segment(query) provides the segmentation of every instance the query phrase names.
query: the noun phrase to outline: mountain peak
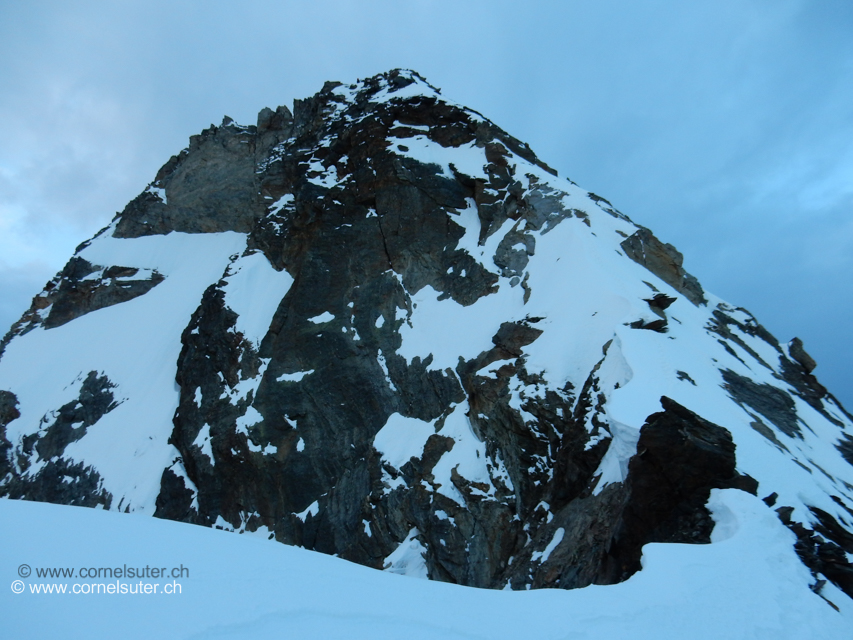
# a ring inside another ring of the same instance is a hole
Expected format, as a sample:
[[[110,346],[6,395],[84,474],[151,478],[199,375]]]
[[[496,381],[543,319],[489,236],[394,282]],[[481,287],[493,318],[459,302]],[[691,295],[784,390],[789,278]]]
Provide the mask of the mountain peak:
[[[389,571],[475,586],[497,588],[579,587],[620,582],[640,569],[643,544],[710,542],[716,525],[707,504],[714,490],[735,489],[758,495],[796,535],[799,556],[831,598],[852,594],[849,539],[853,523],[853,420],[812,374],[814,363],[797,339],[783,347],[752,315],[715,297],[684,269],[682,255],[603,199],[556,175],[531,149],[473,110],[454,104],[414,71],[396,70],[350,84],[327,82],[314,97],[260,112],[255,126],[225,120],[191,139],[107,228],[82,246],[7,335],[0,371],[6,496],[131,511],[265,536]]]

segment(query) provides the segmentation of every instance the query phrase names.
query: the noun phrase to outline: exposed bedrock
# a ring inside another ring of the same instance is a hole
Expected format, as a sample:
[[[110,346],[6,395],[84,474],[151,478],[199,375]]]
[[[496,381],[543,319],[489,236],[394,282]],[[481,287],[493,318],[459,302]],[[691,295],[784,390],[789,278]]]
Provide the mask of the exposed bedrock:
[[[100,505],[109,509],[113,497],[103,489],[100,476],[91,466],[64,457],[65,447],[85,436],[87,429],[116,407],[117,403],[111,390],[115,386],[104,376],[92,371],[82,381],[78,397],[53,411],[42,419],[40,431],[24,438],[21,448],[14,453],[19,469],[12,464],[11,446],[5,438],[6,426],[19,416],[15,395],[0,391],[0,451],[6,464],[7,480],[0,488],[0,496],[70,505],[94,507]],[[25,474],[31,465],[38,470]]]
[[[654,236],[650,230],[641,227],[638,231],[621,243],[621,245],[627,256],[659,277],[665,282],[681,293],[696,305],[707,303],[701,286],[696,278],[685,271],[683,267],[683,255],[671,244],[663,243]]]
[[[116,266],[105,267],[91,264],[81,257],[75,255],[32,301],[31,306],[11,328],[0,343],[0,356],[10,340],[16,336],[25,334],[39,326],[49,329],[56,328],[91,312],[128,301],[145,294],[164,280],[164,276],[155,270],[142,270],[135,268]]]

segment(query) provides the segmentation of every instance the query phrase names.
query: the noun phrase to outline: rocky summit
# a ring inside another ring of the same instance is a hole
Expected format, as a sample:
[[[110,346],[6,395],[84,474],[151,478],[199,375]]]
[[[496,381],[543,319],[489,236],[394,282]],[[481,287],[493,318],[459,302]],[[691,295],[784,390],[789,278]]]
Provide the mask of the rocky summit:
[[[4,337],[0,367],[0,496],[140,513],[270,538],[388,571],[477,587],[522,589],[618,583],[640,570],[643,546],[649,543],[710,543],[719,519],[707,506],[714,490],[747,491],[765,502],[760,507],[787,526],[811,588],[830,602],[853,594],[853,418],[812,374],[816,365],[798,338],[781,344],[747,311],[712,296],[684,269],[682,255],[602,198],[561,177],[519,141],[473,110],[453,103],[416,73],[397,70],[351,84],[328,83],[310,99],[259,113],[256,125],[242,126],[227,118],[190,139],[189,146],[165,164],[148,187],[91,240],[85,242]]]

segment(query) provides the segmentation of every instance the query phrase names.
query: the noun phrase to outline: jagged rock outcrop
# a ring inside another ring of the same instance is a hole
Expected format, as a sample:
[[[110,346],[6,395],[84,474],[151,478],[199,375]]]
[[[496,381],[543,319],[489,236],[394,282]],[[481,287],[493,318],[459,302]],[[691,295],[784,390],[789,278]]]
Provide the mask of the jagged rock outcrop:
[[[654,236],[649,229],[640,227],[635,233],[620,244],[627,256],[653,273],[686,297],[695,304],[707,304],[702,288],[697,279],[683,269],[683,256],[673,245],[663,243]]]
[[[131,300],[146,293],[165,278],[155,270],[141,270],[136,268],[116,266],[105,267],[94,265],[82,258],[74,256],[61,272],[46,285],[45,290],[34,298],[30,308],[13,326],[0,343],[0,355],[11,338],[22,335],[39,326],[46,328],[55,328],[93,311]]]
[[[827,579],[850,593],[848,550],[853,521],[853,420],[812,374],[815,365],[797,339],[785,348],[748,313],[714,297],[683,269],[683,256],[600,198],[559,177],[527,147],[475,112],[448,102],[416,73],[395,71],[349,85],[328,83],[312,98],[260,113],[255,126],[224,122],[205,131],[161,169],[150,186],[92,240],[84,244],[7,336],[0,374],[2,492],[11,497],[113,508],[256,534],[371,566],[460,584],[496,588],[578,587],[622,581],[638,570],[644,543],[709,543],[714,523],[706,506],[712,489],[735,488],[774,498],[816,580]],[[54,367],[33,365],[28,356],[40,348],[56,351]]]
[[[6,437],[6,426],[12,421],[20,417],[20,412],[17,408],[18,402],[16,397],[12,392],[0,390],[0,474],[5,478],[10,476],[13,468],[11,459],[12,449],[11,444]]]
[[[106,377],[92,370],[84,379],[81,375],[79,396],[42,419],[39,431],[22,439],[20,454],[14,459],[20,470],[7,465],[7,482],[0,488],[1,496],[92,507],[99,505],[109,508],[112,498],[109,493],[100,488],[100,477],[95,470],[81,463],[74,463],[63,456],[68,445],[83,438],[89,428],[118,406],[111,391],[113,386]],[[0,400],[0,420],[4,430],[7,424],[21,415],[14,406],[17,402],[13,394],[3,391]],[[9,442],[4,439],[3,445],[8,456]]]

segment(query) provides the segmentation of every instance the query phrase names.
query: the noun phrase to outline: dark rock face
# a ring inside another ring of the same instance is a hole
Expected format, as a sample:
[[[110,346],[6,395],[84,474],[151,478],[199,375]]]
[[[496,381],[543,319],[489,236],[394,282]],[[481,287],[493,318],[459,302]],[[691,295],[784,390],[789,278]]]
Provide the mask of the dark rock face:
[[[756,494],[757,482],[736,472],[735,447],[730,433],[725,429],[707,421],[668,398],[662,397],[661,402],[664,411],[649,416],[640,433],[636,455],[630,460],[627,484],[631,496],[623,514],[612,553],[616,564],[624,571],[621,576],[614,574],[612,578],[624,578],[640,568],[639,562],[642,544],[653,542],[709,543],[713,522],[705,507],[712,488],[738,488]]]
[[[851,419],[851,416],[817,379],[811,372],[813,368],[814,360],[802,349],[802,341],[795,339],[789,345],[790,360],[783,354],[780,358],[782,379],[793,387],[796,395],[806,402],[832,424],[840,427],[844,424],[836,417],[829,413],[824,405],[824,401],[830,400],[846,418]]]
[[[12,337],[25,334],[38,326],[49,329],[61,326],[88,313],[133,299],[146,293],[165,279],[157,270],[146,270],[117,266],[105,267],[93,265],[79,256],[74,256],[66,265],[60,273],[46,285],[45,290],[33,299],[30,309],[13,326],[0,343],[0,355]]]
[[[128,301],[146,293],[163,280],[163,276],[154,270],[142,275],[139,269],[123,267],[98,268],[79,258],[73,258],[62,272],[63,277],[60,281],[50,312],[44,322],[45,328],[54,328],[92,311]],[[139,274],[147,277],[138,278]]]
[[[768,370],[773,371],[772,363],[765,361],[739,334],[757,337],[772,348],[777,354],[781,375],[774,372],[772,376],[794,388],[794,393],[830,422],[841,428],[842,423],[828,412],[823,401],[829,399],[846,417],[851,417],[818,381],[812,373],[817,364],[804,350],[802,341],[796,337],[789,343],[787,355],[776,339],[744,309],[721,304],[713,312],[713,321],[705,328],[720,337],[720,344],[739,360],[744,362],[735,352],[730,343],[739,347]],[[750,382],[740,383],[732,378],[731,372],[722,372],[728,389],[739,403],[749,405],[761,414],[757,405],[750,405],[749,398],[776,415],[782,424],[778,425],[788,435],[800,432],[790,394],[770,385],[763,389],[748,389]],[[738,313],[746,316],[745,322],[734,318]],[[770,397],[762,399],[765,389]],[[764,414],[772,422],[776,422],[770,415]]]
[[[712,321],[707,325],[706,330],[720,337],[720,344],[735,357],[743,362],[729,343],[733,344],[742,349],[753,359],[768,369],[772,369],[769,363],[765,362],[755,349],[745,342],[740,334],[756,337],[765,342],[781,356],[783,355],[782,351],[777,340],[743,308],[733,308],[722,303],[712,314]],[[742,315],[746,316],[745,322],[737,319],[735,315]]]
[[[63,457],[66,447],[84,436],[87,429],[116,407],[117,403],[110,389],[114,387],[106,377],[92,370],[82,382],[78,398],[58,408],[51,416],[42,418],[42,430],[33,437],[25,439],[22,455],[17,457],[18,462],[25,465],[24,471],[33,463],[40,465],[36,473],[24,477],[18,473],[11,473],[11,480],[0,488],[0,496],[72,505],[93,507],[100,505],[109,508],[112,498],[101,486],[99,473],[81,463],[75,463]],[[0,413],[4,433],[7,424],[20,416],[14,406],[14,395],[0,391]],[[5,442],[5,435],[0,446]]]
[[[789,344],[789,351],[793,359],[802,366],[806,373],[809,374],[814,370],[817,364],[813,358],[805,351],[803,343],[801,339],[795,337]]]
[[[853,435],[845,434],[841,440],[839,440],[836,446],[839,451],[847,462],[853,465]]]
[[[636,455],[630,460],[628,474],[624,483],[611,485],[596,495],[587,490],[557,510],[552,502],[553,520],[539,529],[529,546],[519,551],[511,572],[513,588],[524,588],[526,573],[533,572],[532,586],[573,588],[594,584],[612,584],[626,579],[639,570],[642,545],[652,542],[709,543],[713,522],[705,507],[712,488],[738,487],[754,493],[758,484],[735,471],[735,446],[728,431],[703,419],[664,396],[660,401],[665,410],[650,416],[641,430]],[[554,539],[559,541],[547,557],[541,561],[543,552]]]
[[[107,378],[92,370],[82,383],[79,398],[59,408],[52,423],[46,429],[44,435],[40,437],[35,447],[40,459],[45,460],[62,456],[66,447],[84,436],[88,427],[92,426],[105,414],[114,409],[117,405],[110,390],[113,386]]]
[[[82,463],[73,463],[63,458],[47,461],[35,477],[23,479],[15,478],[2,488],[3,492],[0,497],[28,500],[94,508],[100,506],[109,510],[112,503],[112,496],[103,489],[100,476],[96,471]]]
[[[8,391],[0,390],[0,477],[6,477],[12,470],[12,464],[10,455],[12,446],[6,437],[6,428],[9,423],[21,416],[17,407],[18,401],[15,395]]]
[[[621,245],[627,256],[653,273],[682,294],[696,305],[707,304],[702,288],[697,279],[683,269],[683,256],[673,245],[663,243],[654,236],[648,229],[640,228],[635,234],[623,241]]]
[[[241,127],[226,117],[220,127],[213,126],[190,139],[190,147],[171,159],[158,173],[151,187],[129,203],[119,217],[114,237],[131,238],[175,231],[193,233],[228,231],[248,232],[256,219],[264,213],[265,207],[259,195],[255,169],[259,158],[265,156],[271,146],[278,141],[278,136],[259,134],[257,126]],[[269,117],[264,123],[264,134],[274,126],[277,131],[286,131],[290,121],[285,110],[275,118]]]
[[[490,350],[445,372],[430,368],[431,359],[408,361],[396,353],[400,345],[399,329],[413,309],[408,293],[427,286],[465,306],[495,291],[496,278],[457,245],[465,230],[453,220],[473,201],[481,222],[481,242],[508,219],[526,222],[524,228],[547,230],[564,217],[579,214],[558,206],[559,194],[529,178],[513,175],[505,158],[510,151],[537,161],[523,144],[465,111],[426,97],[369,105],[366,99],[382,85],[376,78],[348,103],[329,85],[310,101],[297,102],[292,120],[262,112],[257,132],[281,126],[281,142],[254,178],[267,201],[281,203],[255,219],[248,244],[295,278],[257,350],[236,330],[236,314],[226,306],[223,281],[209,289],[183,335],[178,371],[181,399],[171,440],[182,456],[164,475],[156,514],[210,525],[223,520],[236,529],[266,527],[277,539],[377,567],[414,531],[431,578],[484,587],[575,586],[623,579],[628,569],[610,569],[609,544],[631,491],[612,487],[594,496],[595,473],[607,449],[607,438],[589,447],[592,436],[607,428],[603,422],[590,433],[585,422],[596,422],[600,406],[593,374],[574,407],[574,389],[550,390],[524,401],[523,409],[536,420],[525,420],[509,403],[512,379],[534,386],[543,382],[526,372],[522,349],[540,336],[536,318],[501,325]],[[493,473],[491,483],[472,482],[454,470],[450,479],[458,499],[449,498],[432,474],[437,461],[457,443],[442,432],[444,421],[458,419],[464,405]],[[451,178],[437,168],[400,155],[384,141],[390,135],[403,139],[418,134],[448,147],[474,142],[485,147],[490,183],[476,181],[457,171]],[[422,453],[395,469],[370,444],[394,413],[435,424],[437,432],[427,439]],[[536,241],[517,224],[499,246],[494,260],[505,276],[519,280]],[[569,526],[577,559],[571,570],[556,573],[534,556],[560,525]],[[646,535],[663,535],[651,530],[638,535],[628,555],[636,561]],[[507,360],[494,377],[477,373],[498,360]],[[389,82],[404,85],[412,79],[391,74]],[[672,301],[663,296],[653,302],[661,311]],[[311,320],[326,312],[330,319],[319,324]]]
[[[725,387],[736,401],[753,409],[775,425],[779,430],[789,436],[802,436],[793,399],[787,392],[768,384],[759,384],[730,370],[726,369],[721,372],[725,383]]]
[[[812,506],[811,510],[818,520],[818,524],[813,528],[791,519],[792,507],[781,507],[776,510],[780,519],[798,538],[794,548],[801,560],[812,572],[814,576],[823,575],[848,595],[853,597],[853,567],[844,552],[853,553],[853,536],[845,529],[828,513]],[[819,585],[815,591],[820,592]],[[821,585],[819,579],[816,584]]]

